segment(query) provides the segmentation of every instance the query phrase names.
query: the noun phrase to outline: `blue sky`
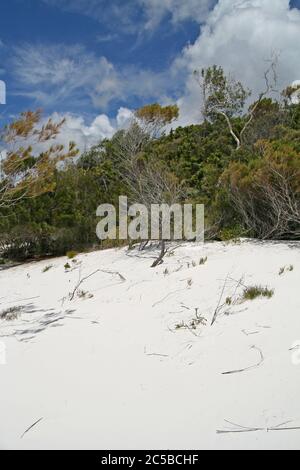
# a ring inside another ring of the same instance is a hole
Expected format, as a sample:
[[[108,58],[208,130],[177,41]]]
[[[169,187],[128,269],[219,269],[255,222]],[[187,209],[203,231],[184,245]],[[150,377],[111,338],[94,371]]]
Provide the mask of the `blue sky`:
[[[0,77],[7,82],[7,100],[9,109],[13,112],[24,107],[40,105],[39,101],[30,97],[26,98],[18,93],[31,89],[27,83],[23,83],[15,76],[12,61],[16,48],[22,47],[26,44],[35,47],[42,45],[46,47],[53,45],[64,45],[69,47],[80,46],[96,58],[104,57],[118,69],[136,68],[140,70],[149,69],[156,74],[169,68],[176,57],[188,42],[193,42],[199,34],[199,23],[190,19],[176,25],[170,21],[170,14],[166,14],[153,30],[144,31],[143,12],[142,8],[137,8],[135,14],[129,17],[134,24],[125,24],[107,8],[107,12],[103,19],[96,18],[77,12],[66,10],[60,7],[63,2],[55,2],[39,0],[1,0],[0,38],[2,42],[0,67],[6,71]],[[85,102],[86,109],[82,109],[71,101],[47,103],[46,110],[50,112],[55,110],[60,112],[71,111],[95,114],[100,111],[105,111],[110,115],[114,114],[116,109],[121,105],[133,107],[143,104],[145,99],[133,96],[128,99],[112,100],[109,107],[103,106],[95,107],[91,103]],[[107,1],[103,3],[120,3]]]
[[[280,87],[300,79],[300,0],[172,0],[1,0],[0,21],[0,78],[7,83],[7,105],[1,108],[2,119],[15,116],[19,111],[41,107],[48,116],[55,112],[73,117],[72,126],[89,136],[98,133],[109,135],[121,124],[130,110],[149,102],[158,101],[163,104],[178,102],[181,111],[180,124],[198,122],[200,118],[200,94],[193,77],[193,70],[216,63],[235,75],[253,90],[254,95],[261,89],[264,65],[274,51],[280,53]]]

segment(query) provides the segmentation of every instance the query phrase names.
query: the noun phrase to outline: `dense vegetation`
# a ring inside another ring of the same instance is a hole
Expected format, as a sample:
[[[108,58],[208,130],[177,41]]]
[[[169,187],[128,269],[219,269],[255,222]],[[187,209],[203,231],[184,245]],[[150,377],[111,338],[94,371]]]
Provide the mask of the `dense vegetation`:
[[[97,222],[96,211],[98,205],[105,202],[117,205],[119,194],[131,196],[132,190],[124,168],[124,149],[128,150],[134,138],[135,152],[135,168],[146,168],[146,164],[165,174],[184,189],[180,198],[195,203],[205,203],[207,238],[225,240],[240,236],[254,237],[264,239],[300,239],[300,105],[293,104],[286,99],[278,102],[262,95],[259,102],[255,102],[246,114],[227,110],[233,132],[241,137],[239,146],[222,113],[214,112],[214,108],[210,107],[210,115],[200,124],[176,129],[167,134],[162,134],[159,130],[176,115],[175,107],[168,108],[169,117],[161,116],[161,107],[149,107],[138,116],[147,126],[140,126],[135,122],[129,130],[119,132],[110,140],[106,140],[74,160],[70,160],[52,174],[52,187],[33,198],[23,198],[15,205],[2,207],[0,218],[0,249],[5,257],[18,258],[64,254],[69,250],[84,250],[100,245],[95,232]],[[104,242],[101,246],[109,246],[109,242]],[[138,134],[143,137],[136,140]]]

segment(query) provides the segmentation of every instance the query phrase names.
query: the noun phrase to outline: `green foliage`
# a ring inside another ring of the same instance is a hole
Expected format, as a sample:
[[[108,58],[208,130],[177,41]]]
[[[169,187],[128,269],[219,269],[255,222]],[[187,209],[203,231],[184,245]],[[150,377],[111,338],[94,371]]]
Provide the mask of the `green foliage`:
[[[69,257],[67,258],[72,260],[79,254],[76,251],[72,250],[70,252],[69,250],[66,254],[66,256]]]
[[[209,119],[198,125],[177,128],[166,135],[148,133],[135,122],[131,134],[126,131],[119,131],[110,139],[106,139],[80,156],[75,163],[65,164],[51,176],[51,191],[41,192],[37,197],[21,200],[14,208],[0,207],[0,255],[3,260],[32,258],[64,255],[68,252],[79,252],[96,248],[109,248],[121,245],[121,242],[108,240],[100,243],[96,236],[96,209],[102,202],[118,206],[119,195],[130,195],[130,190],[122,177],[124,166],[122,159],[122,145],[134,153],[135,163],[142,167],[154,161],[153,168],[166,168],[172,180],[186,188],[185,202],[205,204],[207,237],[226,241],[244,236],[265,239],[300,239],[300,105],[283,104],[267,98],[252,104],[245,116],[243,105],[249,94],[241,84],[226,77],[222,69],[213,67],[201,73],[198,77],[205,85],[210,97],[207,102]],[[178,115],[178,107],[163,108],[155,104],[144,107],[137,112],[137,117],[144,122],[160,126],[173,121]],[[222,108],[229,116],[234,130],[239,137],[253,111],[251,123],[243,134],[239,149],[229,131],[226,120],[216,107],[217,103],[222,103]]]
[[[269,299],[273,297],[274,293],[274,292],[273,288],[272,290],[266,287],[258,286],[252,286],[245,288],[245,289],[243,293],[243,300],[254,300],[257,298],[261,297],[265,297]]]
[[[53,267],[53,265],[49,265],[45,267],[42,272],[45,273],[52,269]]]
[[[250,95],[250,91],[245,89],[241,82],[237,81],[230,77],[225,75],[223,68],[215,65],[206,69],[202,69],[200,73],[196,71],[195,74],[198,79],[200,86],[202,90],[204,106],[203,113],[205,118],[213,121],[217,118],[218,114],[226,114],[227,117],[231,117],[242,113],[246,100]]]

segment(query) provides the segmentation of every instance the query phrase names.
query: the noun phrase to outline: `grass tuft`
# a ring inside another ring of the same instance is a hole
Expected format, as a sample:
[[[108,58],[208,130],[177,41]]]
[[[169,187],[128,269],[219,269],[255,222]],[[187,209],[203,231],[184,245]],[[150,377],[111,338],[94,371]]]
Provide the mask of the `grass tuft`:
[[[252,286],[245,288],[245,289],[243,293],[243,300],[254,300],[259,297],[272,298],[274,294],[274,290],[267,287],[259,286]]]

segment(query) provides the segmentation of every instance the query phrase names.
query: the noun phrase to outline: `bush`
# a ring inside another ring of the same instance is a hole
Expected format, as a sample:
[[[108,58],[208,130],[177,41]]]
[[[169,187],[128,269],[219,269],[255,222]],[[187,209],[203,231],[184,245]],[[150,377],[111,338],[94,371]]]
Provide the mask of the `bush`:
[[[261,297],[272,298],[274,294],[274,290],[271,290],[266,287],[258,286],[252,286],[245,288],[245,289],[243,293],[243,299],[246,300],[254,300],[259,297]]]
[[[66,255],[69,259],[73,259],[79,254],[75,251],[71,251],[73,250],[69,251],[66,253]]]

